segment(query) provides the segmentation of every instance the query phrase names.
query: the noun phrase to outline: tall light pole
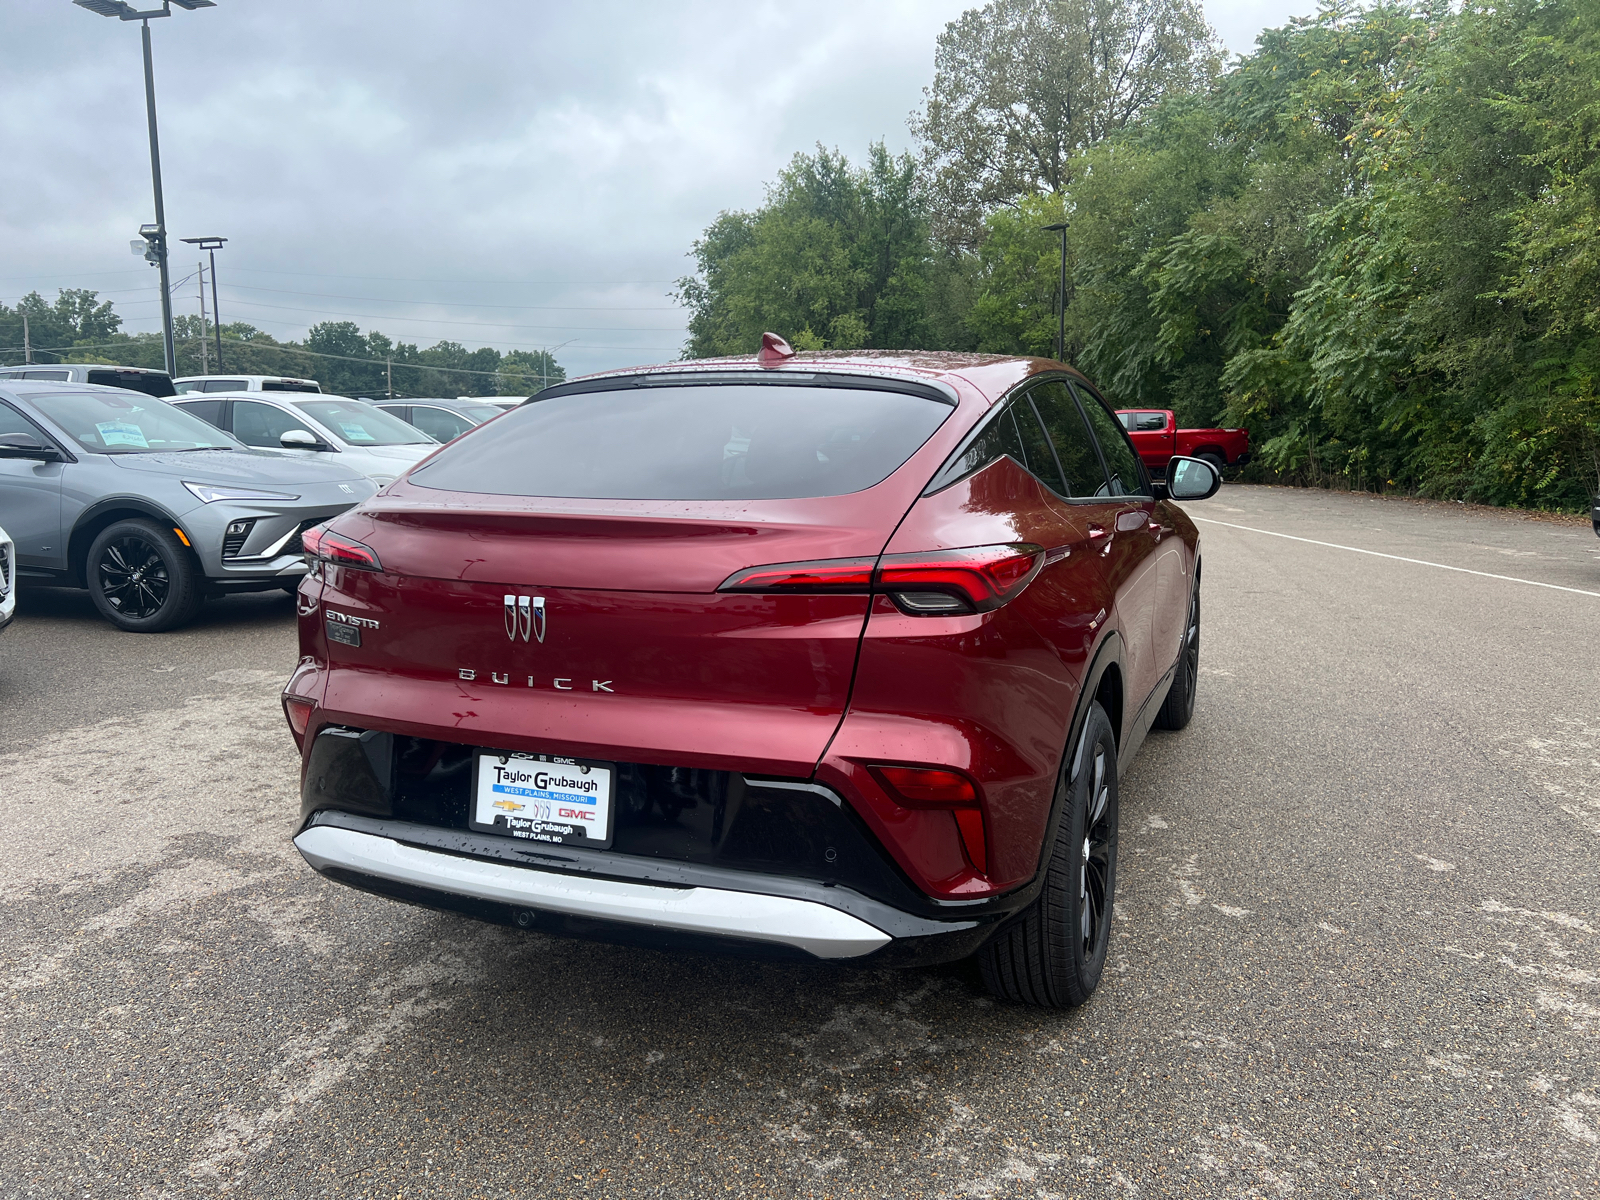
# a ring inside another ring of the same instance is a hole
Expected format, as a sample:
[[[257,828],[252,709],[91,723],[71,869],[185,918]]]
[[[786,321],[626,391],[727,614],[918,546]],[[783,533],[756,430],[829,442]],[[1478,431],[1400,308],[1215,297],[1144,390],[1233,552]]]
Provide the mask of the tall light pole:
[[[218,301],[217,280],[214,254],[217,248],[221,248],[228,238],[214,237],[185,238],[180,240],[208,251],[213,297],[213,313],[217,369],[219,373],[223,371],[220,312]]]
[[[187,10],[215,6],[215,0],[164,0],[161,10],[138,11],[123,0],[73,0],[78,6],[102,16],[114,16],[123,21],[141,20],[145,88],[155,208],[155,229],[145,237],[155,252],[160,276],[165,364],[169,374],[175,373],[176,366],[172,324],[172,313],[164,205],[160,166],[149,19],[170,16],[170,4],[175,3]]]
[[[1066,234],[1068,226],[1066,222],[1043,226],[1044,231],[1059,232],[1061,249],[1060,262],[1060,277],[1057,302],[1058,314],[1058,331],[1055,348],[1055,357],[1057,361],[1065,362],[1064,351],[1065,299],[1067,279],[1067,257]]]

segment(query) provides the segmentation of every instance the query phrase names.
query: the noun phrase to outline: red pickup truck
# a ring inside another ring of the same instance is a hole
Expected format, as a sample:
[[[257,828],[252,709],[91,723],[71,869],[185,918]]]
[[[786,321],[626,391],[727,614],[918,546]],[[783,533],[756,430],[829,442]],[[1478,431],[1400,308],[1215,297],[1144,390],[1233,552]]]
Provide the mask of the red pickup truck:
[[[1164,476],[1170,459],[1175,456],[1195,457],[1208,461],[1220,470],[1226,466],[1244,466],[1250,459],[1248,432],[1244,429],[1177,429],[1173,410],[1116,410],[1119,417],[1147,468],[1153,475]]]

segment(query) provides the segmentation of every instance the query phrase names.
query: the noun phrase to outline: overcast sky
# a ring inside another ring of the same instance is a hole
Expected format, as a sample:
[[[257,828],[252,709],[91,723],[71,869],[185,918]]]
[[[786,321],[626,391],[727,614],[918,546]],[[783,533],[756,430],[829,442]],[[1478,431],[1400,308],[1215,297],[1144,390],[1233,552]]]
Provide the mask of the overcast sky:
[[[974,0],[847,0],[558,4],[532,0],[217,0],[219,6],[152,22],[168,226],[173,238],[219,234],[231,240],[218,259],[223,320],[246,320],[279,338],[301,337],[315,321],[346,319],[425,346],[446,338],[474,347],[552,348],[571,374],[677,356],[684,320],[668,294],[694,238],[721,210],[759,205],[764,184],[796,152],[821,142],[856,159],[880,136],[895,150],[911,146],[905,121],[931,77],[935,35]],[[114,301],[129,333],[160,329],[155,273],[127,249],[140,224],[153,219],[137,24],[99,17],[62,0],[6,0],[0,7],[0,162],[0,302],[85,286]],[[1231,52],[1249,51],[1259,30],[1315,8],[1314,0],[1211,0],[1206,14]],[[193,280],[175,289],[175,312],[198,312]],[[190,249],[174,241],[174,280],[195,272]]]

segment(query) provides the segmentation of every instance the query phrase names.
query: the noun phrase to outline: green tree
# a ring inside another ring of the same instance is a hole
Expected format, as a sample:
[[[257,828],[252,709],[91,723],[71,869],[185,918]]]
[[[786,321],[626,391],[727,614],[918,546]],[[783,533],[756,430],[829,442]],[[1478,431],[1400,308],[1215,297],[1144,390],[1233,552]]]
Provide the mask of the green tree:
[[[937,235],[942,242],[971,247],[981,240],[983,217],[1033,191],[1061,192],[1072,183],[1077,153],[1122,128],[1169,93],[1195,90],[1209,81],[1220,67],[1220,50],[1196,0],[995,0],[965,13],[939,35],[935,55],[935,77],[910,125],[920,142]]]
[[[866,168],[853,168],[842,154],[819,147],[814,155],[798,154],[768,189],[766,202],[756,212],[723,212],[692,247],[698,273],[680,280],[676,296],[690,310],[688,358],[753,353],[764,331],[779,332],[800,349],[918,348],[927,344],[926,310],[931,258],[927,221],[916,186],[916,166],[910,155],[892,156],[881,142],[871,147]]]
[[[545,388],[564,381],[567,375],[549,351],[528,351],[517,350],[506,353],[500,360],[499,374],[495,381],[495,394],[512,396],[536,394]]]

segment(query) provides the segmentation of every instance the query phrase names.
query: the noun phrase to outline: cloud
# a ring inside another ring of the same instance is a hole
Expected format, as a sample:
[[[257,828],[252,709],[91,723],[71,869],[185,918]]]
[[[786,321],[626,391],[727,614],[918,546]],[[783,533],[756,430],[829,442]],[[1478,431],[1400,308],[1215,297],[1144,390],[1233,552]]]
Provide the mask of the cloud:
[[[898,149],[910,144],[904,121],[931,76],[935,37],[971,0],[818,0],[814,3],[540,3],[275,0],[271,5],[224,0],[216,7],[152,22],[168,222],[173,237],[218,234],[231,240],[219,257],[223,314],[286,337],[340,315],[408,341],[562,348],[558,357],[574,372],[673,357],[683,339],[683,315],[667,296],[693,240],[722,209],[750,207],[788,158],[820,141],[858,159],[879,136]],[[0,79],[0,145],[11,169],[0,195],[0,301],[61,286],[92,286],[114,301],[133,332],[159,327],[155,277],[125,247],[152,211],[137,26],[97,17],[62,0],[4,6],[0,42],[15,48]],[[174,299],[180,313],[198,307],[187,286]],[[175,253],[175,278],[194,270]]]

